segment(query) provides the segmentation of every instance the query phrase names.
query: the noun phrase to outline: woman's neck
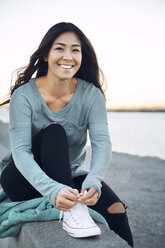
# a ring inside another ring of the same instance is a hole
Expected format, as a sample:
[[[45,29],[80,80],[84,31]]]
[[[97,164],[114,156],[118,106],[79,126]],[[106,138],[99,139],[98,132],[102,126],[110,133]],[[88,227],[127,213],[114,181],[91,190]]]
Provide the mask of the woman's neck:
[[[69,79],[63,80],[58,79],[58,78],[55,80],[51,78],[51,77],[47,75],[48,76],[44,76],[37,79],[36,82],[37,86],[40,91],[54,96],[59,98],[64,96],[70,94],[74,93],[76,88],[77,82],[76,78]]]

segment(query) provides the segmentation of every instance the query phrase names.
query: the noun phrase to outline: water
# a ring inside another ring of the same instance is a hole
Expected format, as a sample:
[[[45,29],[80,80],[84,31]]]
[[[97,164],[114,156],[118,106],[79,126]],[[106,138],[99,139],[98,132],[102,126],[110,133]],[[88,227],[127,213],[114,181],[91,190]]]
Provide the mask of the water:
[[[6,123],[10,122],[9,121],[9,112],[7,108],[0,108],[0,120]]]
[[[148,112],[109,112],[108,115],[109,129],[112,142],[112,147],[113,151],[126,153],[135,155],[146,156],[155,156],[160,158],[165,159],[165,113],[161,113],[157,112],[158,113]],[[8,112],[6,109],[0,109],[0,119],[4,122],[9,122]]]
[[[108,113],[108,117],[109,127],[113,148],[114,151],[127,153],[136,155],[145,156],[155,156],[160,158],[165,159],[165,113],[161,112],[155,112],[157,113],[149,112],[112,112]]]

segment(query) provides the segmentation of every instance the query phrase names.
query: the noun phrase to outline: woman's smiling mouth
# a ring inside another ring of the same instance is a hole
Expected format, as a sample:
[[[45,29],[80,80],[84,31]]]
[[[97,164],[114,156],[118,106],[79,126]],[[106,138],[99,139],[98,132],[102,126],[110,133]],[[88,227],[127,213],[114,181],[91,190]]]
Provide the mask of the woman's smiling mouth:
[[[69,69],[73,68],[73,65],[58,65],[62,68],[65,69]]]

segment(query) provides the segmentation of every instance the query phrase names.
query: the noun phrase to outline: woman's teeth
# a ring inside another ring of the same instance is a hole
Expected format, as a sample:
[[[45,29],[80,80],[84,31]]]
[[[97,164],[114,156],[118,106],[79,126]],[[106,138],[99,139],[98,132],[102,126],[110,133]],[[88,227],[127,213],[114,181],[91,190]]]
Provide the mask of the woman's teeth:
[[[64,69],[70,69],[74,66],[70,65],[60,65],[60,67],[62,67]]]

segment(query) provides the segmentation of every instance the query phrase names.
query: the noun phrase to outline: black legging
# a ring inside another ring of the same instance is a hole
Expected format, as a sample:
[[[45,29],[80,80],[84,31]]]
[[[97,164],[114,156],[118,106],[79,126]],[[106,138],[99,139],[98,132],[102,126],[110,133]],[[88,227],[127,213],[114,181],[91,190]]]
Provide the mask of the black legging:
[[[32,143],[32,150],[34,157],[36,161],[42,169],[48,176],[57,181],[64,184],[76,189],[81,190],[81,186],[86,176],[86,175],[75,177],[77,178],[72,178],[71,172],[71,168],[69,160],[68,143],[66,134],[64,129],[61,125],[57,124],[51,124],[43,128],[35,138]],[[94,206],[90,207],[103,215],[107,222],[111,230],[115,231],[118,235],[128,242],[129,245],[133,247],[133,239],[132,234],[130,229],[126,212],[124,213],[117,213],[113,214],[108,212],[107,209],[113,204],[121,201],[118,197],[106,183],[102,181],[101,196],[96,204]],[[43,196],[22,176],[22,175],[16,167],[13,160],[8,165],[3,171],[1,177],[1,186],[8,196],[12,201],[20,201],[27,200]]]

